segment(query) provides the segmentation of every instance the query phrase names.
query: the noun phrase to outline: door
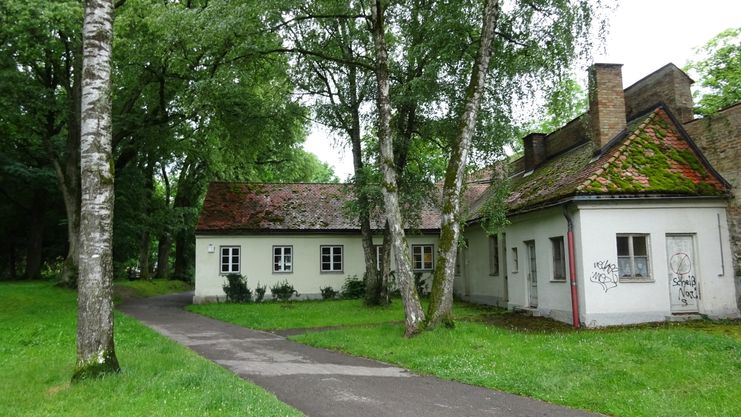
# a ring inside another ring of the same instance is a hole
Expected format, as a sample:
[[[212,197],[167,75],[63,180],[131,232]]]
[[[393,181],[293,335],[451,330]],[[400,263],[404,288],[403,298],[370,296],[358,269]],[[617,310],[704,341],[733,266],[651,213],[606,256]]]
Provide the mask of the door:
[[[667,253],[669,281],[672,313],[685,313],[698,312],[698,304],[700,295],[695,266],[694,243],[694,235],[667,235],[666,239],[667,243]]]
[[[537,280],[536,254],[534,241],[526,241],[525,243],[527,250],[528,262],[527,279],[529,299],[529,307],[537,307],[538,303]]]

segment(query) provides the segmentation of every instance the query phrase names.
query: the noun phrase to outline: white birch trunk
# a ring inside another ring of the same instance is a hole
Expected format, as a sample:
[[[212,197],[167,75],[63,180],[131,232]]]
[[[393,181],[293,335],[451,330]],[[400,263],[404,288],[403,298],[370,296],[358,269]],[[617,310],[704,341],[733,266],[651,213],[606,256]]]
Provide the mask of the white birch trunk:
[[[499,0],[486,0],[484,7],[481,36],[479,47],[466,94],[464,109],[459,125],[458,136],[451,146],[451,154],[446,171],[443,192],[443,203],[439,247],[432,287],[428,312],[428,326],[433,327],[441,323],[452,325],[453,285],[458,243],[460,232],[461,198],[469,150],[484,89],[491,55],[491,47],[499,14]]]
[[[386,214],[389,227],[392,246],[395,255],[396,265],[396,279],[400,290],[405,311],[405,336],[410,337],[422,330],[425,318],[413,280],[410,256],[403,226],[403,222],[399,206],[397,178],[390,127],[391,111],[389,92],[388,58],[385,41],[384,14],[382,0],[371,0],[371,17],[373,29],[373,38],[376,56],[377,102],[379,117],[379,129],[378,133],[381,158],[381,167],[383,175],[383,194]]]
[[[83,31],[83,56],[81,112],[81,189],[80,244],[78,296],[77,363],[74,379],[92,377],[119,369],[114,347],[113,329],[112,276],[112,229],[114,194],[113,183],[111,104],[111,60],[113,5],[112,0],[87,0],[86,4]]]

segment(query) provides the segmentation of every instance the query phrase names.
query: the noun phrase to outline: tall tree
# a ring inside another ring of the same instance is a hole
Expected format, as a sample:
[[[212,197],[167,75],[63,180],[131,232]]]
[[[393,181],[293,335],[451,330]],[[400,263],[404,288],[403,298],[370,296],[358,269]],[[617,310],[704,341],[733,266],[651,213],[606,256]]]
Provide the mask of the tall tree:
[[[441,232],[428,313],[428,327],[433,327],[441,323],[452,324],[453,283],[460,231],[463,185],[469,152],[481,100],[484,92],[491,53],[491,48],[495,33],[500,8],[498,0],[485,0],[483,18],[478,51],[466,92],[463,113],[460,120],[457,137],[451,144],[450,158],[447,167],[443,188],[441,224]]]
[[[698,57],[687,64],[686,69],[697,76],[700,88],[695,91],[695,97],[697,101],[696,112],[706,116],[737,103],[741,102],[741,27],[737,28],[731,28],[723,31],[709,41],[702,47],[696,50]]]
[[[425,317],[413,280],[410,256],[400,209],[396,165],[395,161],[391,128],[391,117],[390,88],[388,64],[388,53],[386,41],[385,16],[385,2],[381,0],[371,0],[371,27],[376,60],[375,69],[377,89],[378,137],[380,152],[380,163],[383,176],[382,189],[390,239],[396,262],[396,278],[404,305],[405,315],[405,336],[410,337],[418,333],[423,329]]]
[[[77,337],[77,364],[73,379],[80,379],[120,370],[115,352],[112,289],[113,272],[112,257],[112,226],[113,222],[114,182],[112,147],[111,59],[113,30],[113,0],[87,0],[83,28],[83,58],[81,86],[81,137],[80,142],[81,198],[80,227],[81,240],[79,267]]]

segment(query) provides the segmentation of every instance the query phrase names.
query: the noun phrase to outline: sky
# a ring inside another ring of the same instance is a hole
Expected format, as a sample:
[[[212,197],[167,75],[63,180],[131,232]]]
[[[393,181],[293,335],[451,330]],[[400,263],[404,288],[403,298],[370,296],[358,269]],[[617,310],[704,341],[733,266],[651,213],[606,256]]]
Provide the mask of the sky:
[[[623,83],[625,88],[671,61],[680,68],[695,56],[694,51],[723,30],[732,27],[741,27],[741,0],[621,0],[617,2],[618,6],[610,16],[610,27],[605,46],[605,51],[594,53],[594,62],[623,64]],[[343,141],[330,135],[330,131],[315,123],[305,143],[304,148],[332,166],[340,180],[344,180],[352,173],[352,156],[348,146],[343,146]]]

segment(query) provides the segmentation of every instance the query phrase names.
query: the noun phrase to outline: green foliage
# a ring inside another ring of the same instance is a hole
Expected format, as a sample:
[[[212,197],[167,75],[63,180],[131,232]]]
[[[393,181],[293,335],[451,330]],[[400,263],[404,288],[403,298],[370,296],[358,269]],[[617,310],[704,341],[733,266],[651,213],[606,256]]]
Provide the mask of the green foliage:
[[[687,63],[685,68],[698,82],[700,88],[695,90],[694,94],[696,105],[695,111],[700,114],[708,116],[722,109],[741,102],[741,27],[726,29],[710,40],[703,46],[695,50],[696,58]]]
[[[413,275],[414,283],[417,294],[421,297],[425,297],[428,293],[428,285],[427,281],[424,277],[424,274],[420,272],[415,272]]]
[[[301,295],[295,289],[293,285],[288,282],[288,280],[284,280],[273,285],[270,290],[272,295],[273,299],[281,302],[285,302],[290,300],[294,296],[298,297]]]
[[[323,300],[331,300],[336,299],[338,295],[338,291],[334,290],[331,286],[328,286],[324,287],[320,287],[320,292]]]
[[[271,417],[302,416],[299,412],[276,399],[273,395],[196,354],[123,314],[116,314],[116,353],[123,366],[122,372],[99,379],[82,381],[71,386],[69,379],[75,365],[75,348],[76,292],[57,288],[47,283],[36,282],[23,284],[7,283],[0,284],[0,394],[0,415],[21,417],[44,416],[71,417],[114,417],[154,415],[164,417],[191,416],[224,416]]]
[[[262,285],[258,282],[254,291],[255,295],[255,297],[254,301],[257,303],[262,302],[264,298],[267,289],[266,285]]]
[[[247,303],[252,301],[252,292],[247,286],[247,278],[241,275],[235,273],[226,274],[227,283],[223,287],[226,297],[227,302],[240,303]]]
[[[410,339],[399,337],[405,332],[401,323],[348,328],[293,336],[293,340],[313,346],[338,350],[398,365],[420,373],[526,396],[579,409],[583,409],[617,417],[690,416],[733,416],[741,414],[741,387],[737,382],[741,376],[737,354],[741,348],[741,327],[738,322],[670,325],[578,331],[558,330],[528,332],[476,322],[458,321],[455,329],[439,328]],[[693,381],[693,389],[687,389],[687,381]],[[491,319],[510,313],[496,313]]]
[[[361,279],[356,275],[348,275],[345,280],[342,287],[341,292],[341,297],[347,299],[355,299],[362,298],[365,294],[365,279]]]

